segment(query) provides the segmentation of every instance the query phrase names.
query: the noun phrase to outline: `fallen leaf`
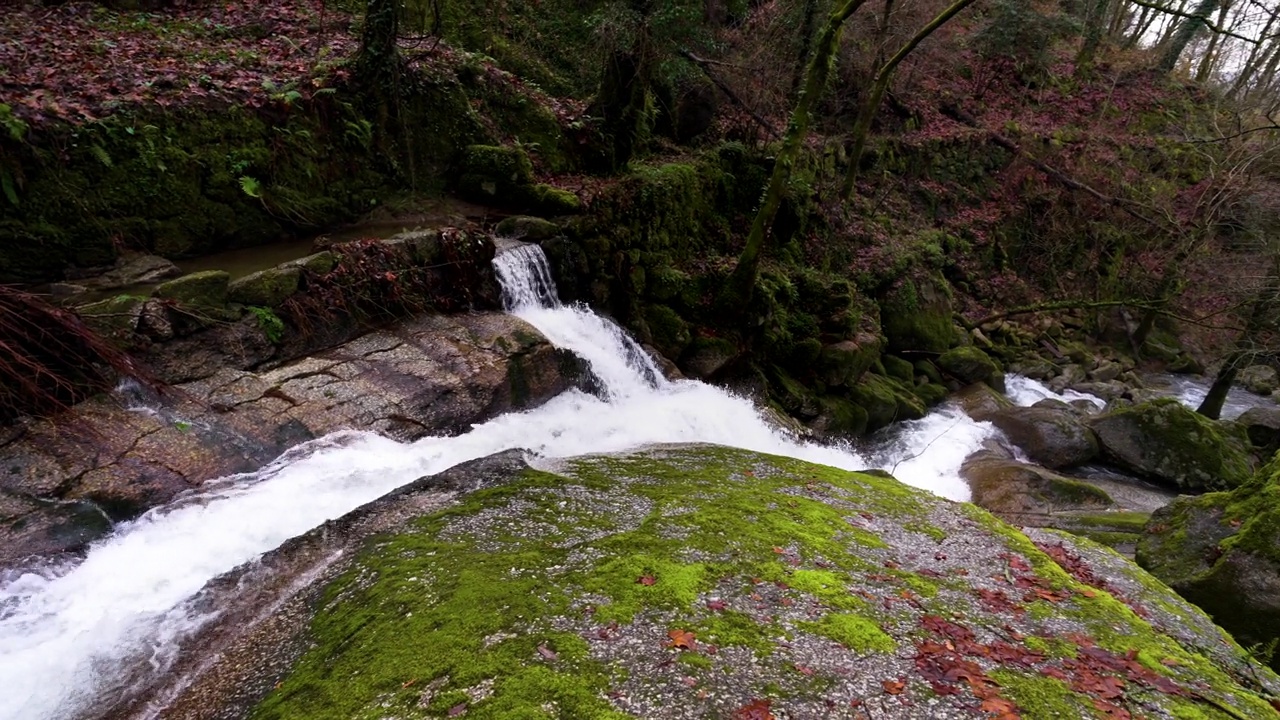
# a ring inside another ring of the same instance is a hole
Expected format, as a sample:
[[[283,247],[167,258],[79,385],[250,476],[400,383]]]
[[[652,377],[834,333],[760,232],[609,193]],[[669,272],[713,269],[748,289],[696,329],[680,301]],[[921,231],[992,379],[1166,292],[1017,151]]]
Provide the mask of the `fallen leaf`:
[[[794,667],[795,670],[801,674],[806,676],[810,676],[814,675],[815,671],[810,667],[805,665],[797,664]]]
[[[726,609],[727,605],[723,600],[717,599],[706,601],[706,606],[713,611],[722,611]]]
[[[902,693],[905,687],[905,682],[900,680],[884,680],[882,683],[885,692],[891,695],[898,695]]]
[[[447,717],[457,717],[466,713],[468,707],[467,703],[463,702],[450,708],[447,713]]]
[[[681,629],[671,629],[668,634],[671,640],[667,643],[667,647],[685,650],[696,650],[696,637],[694,633]]]
[[[544,644],[540,644],[537,648],[538,653],[544,658],[548,660],[556,660],[559,654],[549,648]]]
[[[639,584],[646,586],[653,586],[656,582],[656,578],[651,575],[642,575],[635,581]]]
[[[406,689],[412,686],[419,681],[416,679],[412,679],[402,683],[402,689]]]
[[[771,709],[772,701],[765,699],[755,699],[747,704],[742,706],[735,710],[732,716],[733,720],[776,720],[776,716],[772,714]]]

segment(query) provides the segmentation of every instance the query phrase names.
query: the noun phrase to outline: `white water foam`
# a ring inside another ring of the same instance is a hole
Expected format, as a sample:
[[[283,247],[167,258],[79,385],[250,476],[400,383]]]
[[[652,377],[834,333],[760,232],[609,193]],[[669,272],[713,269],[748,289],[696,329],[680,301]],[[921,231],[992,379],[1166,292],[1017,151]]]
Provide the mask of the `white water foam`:
[[[541,249],[530,246],[503,253],[495,263],[511,311],[537,327],[555,344],[583,356],[601,387],[600,396],[572,390],[533,410],[501,416],[457,437],[431,437],[406,445],[368,433],[339,433],[291,451],[265,469],[209,485],[217,488],[148,513],[92,546],[83,562],[70,568],[0,580],[0,720],[33,720],[90,717],[126,690],[120,670],[139,658],[149,658],[157,672],[166,668],[178,640],[206,618],[193,617],[184,604],[209,580],[276,547],[284,541],[417,478],[468,460],[511,448],[525,448],[550,458],[622,450],[653,443],[710,442],[790,456],[847,469],[883,467],[905,482],[960,501],[969,495],[957,472],[962,460],[994,432],[950,405],[898,429],[891,441],[873,456],[861,456],[844,448],[798,442],[768,424],[748,400],[696,381],[665,381],[648,356],[618,326],[585,308],[560,306]]]
[[[1101,409],[1106,406],[1105,401],[1094,395],[1073,390],[1069,388],[1065,389],[1061,392],[1055,392],[1042,383],[1027,377],[1016,375],[1007,375],[1006,380],[1006,395],[1018,406],[1030,406],[1042,400],[1053,399],[1065,402],[1084,400]]]

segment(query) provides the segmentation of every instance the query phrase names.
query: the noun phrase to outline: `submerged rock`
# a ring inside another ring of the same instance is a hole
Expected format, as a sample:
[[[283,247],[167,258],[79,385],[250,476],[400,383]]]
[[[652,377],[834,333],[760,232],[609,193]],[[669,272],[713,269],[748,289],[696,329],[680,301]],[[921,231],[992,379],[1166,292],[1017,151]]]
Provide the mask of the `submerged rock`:
[[[1172,399],[1161,399],[1109,411],[1089,419],[1088,424],[1097,436],[1105,457],[1119,467],[1174,486],[1187,492],[1234,488],[1246,482],[1252,474],[1252,463],[1243,438],[1237,437],[1230,426],[1205,418]]]
[[[132,702],[176,719],[226,717],[344,719],[357,717],[616,718],[792,717],[855,717],[857,707],[878,707],[894,719],[989,718],[991,708],[1026,718],[1076,717],[1089,706],[1115,714],[1130,708],[1152,718],[1210,717],[1213,707],[1232,707],[1244,717],[1268,717],[1280,679],[1258,664],[1205,616],[1127,561],[1090,541],[1042,530],[1028,538],[973,505],[951,503],[881,475],[851,473],[774,456],[710,446],[668,446],[618,455],[581,457],[534,470],[510,452],[464,465],[415,483],[309,533],[212,584],[196,607],[217,607],[222,616],[191,639],[173,674]]]

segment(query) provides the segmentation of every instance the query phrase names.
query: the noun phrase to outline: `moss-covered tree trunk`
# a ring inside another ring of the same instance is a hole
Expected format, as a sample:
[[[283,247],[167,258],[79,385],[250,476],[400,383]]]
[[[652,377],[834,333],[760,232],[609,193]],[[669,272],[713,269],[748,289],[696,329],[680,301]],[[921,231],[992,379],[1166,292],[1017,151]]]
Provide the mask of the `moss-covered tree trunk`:
[[[1209,26],[1208,19],[1217,9],[1221,0],[1200,0],[1188,18],[1184,18],[1170,37],[1163,51],[1157,68],[1164,72],[1171,72],[1176,66],[1183,53],[1199,32]]]
[[[410,140],[411,136],[402,112],[402,94],[403,66],[397,43],[399,32],[401,9],[401,0],[368,0],[361,39],[361,46],[355,62],[355,74],[368,110],[375,122],[377,143],[390,166],[405,172],[410,187],[416,187],[417,180]]]
[[[1075,62],[1077,75],[1088,73],[1092,67],[1094,58],[1101,43],[1109,16],[1108,10],[1112,0],[1094,0],[1085,19],[1085,30],[1082,45]]]
[[[760,260],[794,165],[800,155],[810,122],[811,111],[826,87],[840,41],[842,28],[846,20],[864,4],[866,0],[847,0],[829,16],[816,41],[806,74],[806,79],[794,109],[760,207],[755,217],[745,246],[730,277],[717,300],[717,306],[731,317],[739,316],[751,301],[758,275]]]
[[[976,0],[956,0],[920,30],[891,57],[877,72],[870,89],[861,102],[850,141],[849,164],[841,194],[842,199],[850,199],[854,193],[867,138],[873,121],[898,65],[924,40]]]

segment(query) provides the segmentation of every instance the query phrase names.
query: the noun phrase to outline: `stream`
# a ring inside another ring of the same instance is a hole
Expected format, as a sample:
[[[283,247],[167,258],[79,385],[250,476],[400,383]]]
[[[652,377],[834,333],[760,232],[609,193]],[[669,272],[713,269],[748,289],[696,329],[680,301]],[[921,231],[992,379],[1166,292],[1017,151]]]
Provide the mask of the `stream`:
[[[213,618],[190,610],[189,600],[211,579],[257,557],[290,539],[418,478],[462,462],[514,447],[549,458],[622,450],[655,443],[715,443],[788,456],[847,469],[888,468],[904,482],[954,500],[968,499],[968,489],[957,473],[963,460],[996,432],[987,424],[973,422],[955,404],[944,404],[922,420],[899,424],[889,440],[868,450],[798,441],[776,428],[746,399],[695,380],[667,381],[646,353],[620,327],[585,307],[560,304],[542,249],[530,244],[505,251],[494,260],[508,310],[536,327],[554,344],[582,356],[595,379],[596,393],[571,390],[535,409],[501,416],[456,437],[429,437],[407,444],[366,432],[340,432],[297,447],[257,472],[223,478],[186,497],[118,526],[112,535],[94,544],[82,560],[0,578],[0,720],[45,720],[95,717],[130,693],[125,669],[144,659],[157,674],[168,669],[181,639]],[[1053,395],[1036,382],[1016,379],[1014,399],[1025,405]]]

